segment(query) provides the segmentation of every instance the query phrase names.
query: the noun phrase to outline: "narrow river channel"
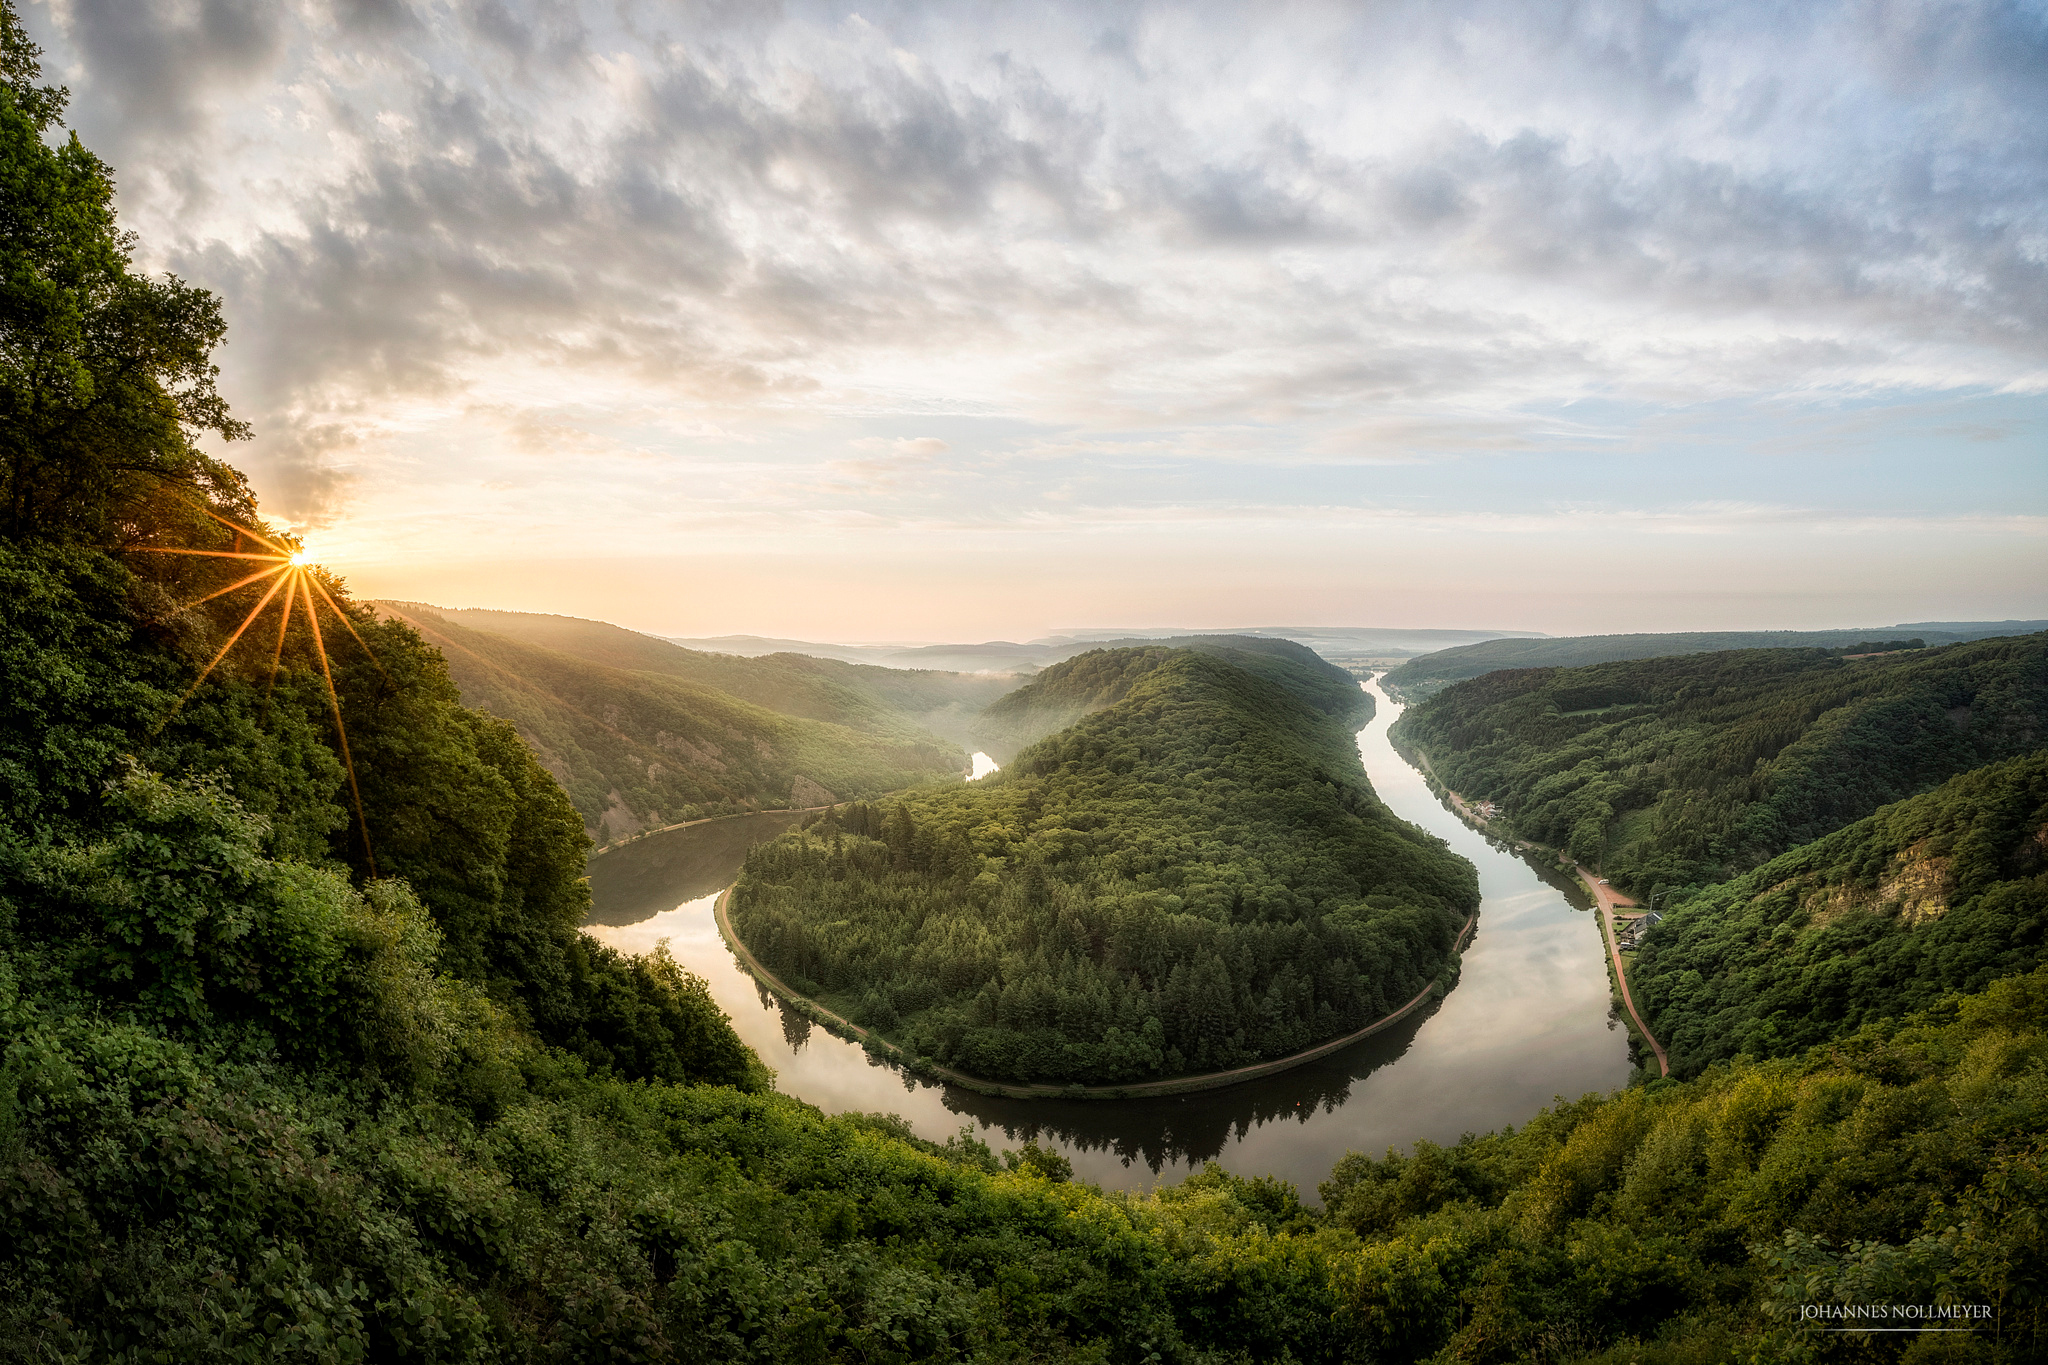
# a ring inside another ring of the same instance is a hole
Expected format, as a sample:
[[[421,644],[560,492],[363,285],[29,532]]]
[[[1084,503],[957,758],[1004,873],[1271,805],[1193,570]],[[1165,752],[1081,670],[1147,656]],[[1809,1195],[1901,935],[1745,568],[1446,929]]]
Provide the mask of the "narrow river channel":
[[[1582,891],[1467,827],[1388,744],[1386,730],[1401,712],[1374,683],[1376,717],[1357,737],[1364,766],[1378,794],[1398,815],[1443,838],[1477,866],[1483,900],[1458,985],[1441,1004],[1349,1048],[1276,1077],[1188,1096],[1138,1101],[1007,1100],[918,1081],[780,1007],[736,962],[713,923],[712,904],[752,844],[794,825],[799,817],[784,811],[682,827],[635,841],[591,860],[592,934],[626,951],[647,951],[664,938],[677,961],[704,977],[744,1040],[778,1073],[778,1089],[832,1112],[854,1110],[898,1113],[923,1137],[942,1141],[967,1125],[998,1150],[1030,1139],[1062,1150],[1080,1178],[1134,1190],[1181,1178],[1209,1159],[1244,1175],[1273,1174],[1297,1184],[1306,1198],[1348,1149],[1372,1152],[1522,1123],[1554,1099],[1620,1087],[1629,1075],[1625,1032],[1613,1021],[1601,938]]]

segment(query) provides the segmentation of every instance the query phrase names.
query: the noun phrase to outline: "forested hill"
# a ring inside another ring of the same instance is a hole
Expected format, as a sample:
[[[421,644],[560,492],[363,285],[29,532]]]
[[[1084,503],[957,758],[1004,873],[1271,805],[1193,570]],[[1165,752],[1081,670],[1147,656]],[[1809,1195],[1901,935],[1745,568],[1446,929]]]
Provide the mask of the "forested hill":
[[[921,742],[933,735],[965,744],[969,724],[981,709],[1017,685],[1008,675],[884,667],[786,652],[751,657],[689,648],[603,622],[565,616],[485,610],[426,607],[449,624],[501,636],[625,671],[655,673],[717,690],[772,711],[842,725],[882,737]],[[412,610],[408,603],[392,603],[395,608]]]
[[[1491,798],[1515,832],[1598,868],[1640,895],[1724,879],[1970,769],[2048,745],[2048,633],[1852,659],[1813,650],[1736,651],[1561,669],[1504,670],[1458,684],[1406,712],[1392,731],[1396,742],[1422,751],[1445,784],[1470,797]]]
[[[1290,641],[1248,636],[1192,636],[1096,648],[1049,667],[1027,684],[992,703],[976,719],[970,731],[972,743],[1001,762],[1008,762],[1023,748],[1121,700],[1145,674],[1182,649],[1208,654],[1282,686],[1318,711],[1361,724],[1371,716],[1371,699],[1346,671],[1331,664],[1306,647]]]
[[[1972,771],[1781,856],[1741,877],[1677,902],[1643,944],[1630,974],[1653,1033],[1667,1045],[1675,1074],[1684,1076],[1738,1055],[1789,1056],[1868,1024],[1926,1008],[1950,990],[1981,991],[1996,978],[2029,972],[2041,963],[2048,930],[2048,751]]]
[[[1095,655],[1085,674],[1128,689],[1118,702],[1022,752],[999,774],[970,785],[842,809],[751,853],[731,901],[740,937],[782,977],[920,1055],[989,1079],[1108,1083],[1227,1068],[1283,1055],[1363,1026],[1445,976],[1457,932],[1477,902],[1473,869],[1433,838],[1395,818],[1372,793],[1359,763],[1349,717],[1320,711],[1290,689],[1213,654],[1132,650]]]
[[[465,702],[509,720],[567,792],[588,831],[601,842],[669,823],[754,809],[816,806],[961,775],[968,765],[964,751],[889,715],[869,700],[848,693],[847,710],[875,724],[880,733],[778,713],[668,672],[619,668],[502,635],[456,625],[427,608],[382,602],[379,606],[440,648]],[[615,632],[626,640],[611,656],[635,663],[631,632]],[[687,652],[650,639],[655,649]]]
[[[1413,658],[1386,673],[1384,682],[1402,701],[1423,702],[1449,684],[1497,670],[1539,667],[1577,667],[1628,660],[1746,649],[1783,648],[1818,648],[1836,652],[1860,652],[1957,643],[1975,639],[2026,634],[2048,629],[2048,621],[2008,621],[2004,622],[1940,622],[1816,632],[1775,631],[1632,634],[1534,639],[1499,639],[1445,649]]]

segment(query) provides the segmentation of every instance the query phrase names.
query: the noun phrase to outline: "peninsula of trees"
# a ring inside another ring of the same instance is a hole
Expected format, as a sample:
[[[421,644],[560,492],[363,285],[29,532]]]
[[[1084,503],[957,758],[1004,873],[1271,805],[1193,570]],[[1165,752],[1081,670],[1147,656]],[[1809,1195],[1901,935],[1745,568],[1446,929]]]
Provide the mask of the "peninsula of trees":
[[[1471,866],[1385,809],[1366,784],[1353,739],[1360,692],[1349,678],[1295,646],[1292,651],[1132,649],[1090,652],[1055,666],[998,709],[1006,718],[1114,702],[1022,752],[1001,773],[971,785],[842,808],[751,853],[732,895],[731,921],[744,942],[780,977],[915,1054],[990,1080],[1107,1084],[1227,1069],[1281,1056],[1357,1029],[1400,1006],[1451,970],[1455,940],[1478,900]]]

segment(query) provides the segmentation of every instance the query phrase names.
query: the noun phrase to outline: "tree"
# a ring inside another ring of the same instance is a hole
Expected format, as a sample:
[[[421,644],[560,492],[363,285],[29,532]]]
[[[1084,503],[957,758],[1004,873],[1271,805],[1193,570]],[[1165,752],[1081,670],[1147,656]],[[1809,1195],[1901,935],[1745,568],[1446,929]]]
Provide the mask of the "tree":
[[[130,271],[133,238],[116,228],[111,170],[72,136],[54,148],[46,140],[65,107],[66,91],[40,85],[40,51],[26,37],[11,6],[0,0],[0,495],[0,526],[9,536],[105,542],[132,530],[141,511],[185,495],[251,515],[251,498],[240,474],[200,451],[193,441],[208,430],[230,441],[250,435],[219,396],[211,354],[226,332],[216,297],[171,275],[157,281]]]

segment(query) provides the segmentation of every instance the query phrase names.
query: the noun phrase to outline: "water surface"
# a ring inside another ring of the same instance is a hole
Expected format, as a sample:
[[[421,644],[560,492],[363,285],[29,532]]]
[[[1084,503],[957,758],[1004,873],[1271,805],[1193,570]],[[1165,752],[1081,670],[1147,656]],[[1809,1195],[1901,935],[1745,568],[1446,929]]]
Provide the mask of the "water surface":
[[[1063,1150],[1080,1176],[1112,1187],[1139,1188],[1182,1177],[1209,1159],[1244,1175],[1277,1174],[1309,1194],[1347,1149],[1373,1152],[1521,1123],[1554,1099],[1616,1088],[1629,1076],[1625,1033],[1614,1022],[1599,931],[1577,888],[1464,825],[1390,747],[1385,732],[1401,710],[1371,683],[1378,711],[1357,742],[1376,792],[1397,814],[1441,837],[1477,866],[1483,901],[1458,985],[1440,1004],[1340,1052],[1274,1077],[1183,1097],[1119,1101],[1007,1100],[916,1080],[783,1008],[740,967],[715,928],[710,907],[753,841],[778,833],[800,817],[780,812],[679,828],[643,838],[592,860],[593,934],[625,950],[645,951],[664,938],[677,960],[705,977],[743,1039],[778,1073],[778,1088],[831,1112],[855,1110],[899,1113],[922,1136],[942,1141],[966,1125],[997,1148],[1031,1139]]]

